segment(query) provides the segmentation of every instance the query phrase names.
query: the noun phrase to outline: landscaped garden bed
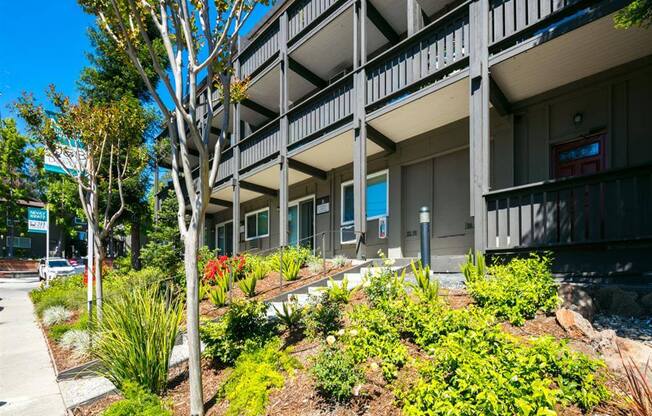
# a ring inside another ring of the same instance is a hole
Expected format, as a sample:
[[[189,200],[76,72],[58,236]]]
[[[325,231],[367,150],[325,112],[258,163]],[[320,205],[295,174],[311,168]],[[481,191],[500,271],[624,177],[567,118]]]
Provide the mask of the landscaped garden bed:
[[[464,268],[468,290],[444,290],[428,277],[427,271],[415,266],[413,283],[406,282],[403,276],[385,268],[367,277],[362,285],[354,288],[335,285],[304,307],[290,301],[276,321],[269,321],[265,314],[267,306],[255,297],[239,296],[222,310],[218,320],[204,320],[201,331],[204,344],[203,373],[205,406],[207,415],[360,415],[516,414],[531,415],[633,414],[626,375],[604,364],[604,355],[606,334],[599,333],[569,311],[558,309],[560,303],[546,258],[533,257],[515,260],[506,265],[489,267],[471,258]],[[172,370],[160,400],[153,396],[155,406],[176,416],[189,413],[187,367],[183,365]],[[99,415],[103,408],[96,403],[74,410],[77,415]],[[111,397],[103,399],[107,406],[117,398]]]

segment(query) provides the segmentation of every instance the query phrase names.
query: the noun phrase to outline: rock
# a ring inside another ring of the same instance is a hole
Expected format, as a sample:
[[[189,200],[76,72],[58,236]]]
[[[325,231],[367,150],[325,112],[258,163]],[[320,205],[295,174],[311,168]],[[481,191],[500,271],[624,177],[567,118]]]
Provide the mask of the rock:
[[[641,297],[640,302],[640,303],[646,310],[647,314],[652,314],[652,292],[649,293]]]
[[[652,348],[640,342],[625,338],[615,336],[614,338],[609,340],[605,337],[604,341],[600,346],[598,350],[602,355],[605,362],[610,369],[624,373],[624,366],[633,364],[643,371],[649,360],[652,362]]]
[[[576,285],[566,284],[559,287],[559,295],[562,300],[562,307],[580,313],[585,319],[592,320],[596,312],[596,306],[592,296],[585,288]]]
[[[638,295],[636,292],[630,291],[626,291],[619,287],[604,287],[599,290],[597,294],[598,305],[601,312],[633,317],[640,316],[643,314],[643,309],[637,301]]]
[[[596,332],[593,328],[590,322],[579,313],[569,309],[561,308],[555,312],[556,319],[560,326],[566,330],[572,337],[586,337],[592,340],[596,336]]]

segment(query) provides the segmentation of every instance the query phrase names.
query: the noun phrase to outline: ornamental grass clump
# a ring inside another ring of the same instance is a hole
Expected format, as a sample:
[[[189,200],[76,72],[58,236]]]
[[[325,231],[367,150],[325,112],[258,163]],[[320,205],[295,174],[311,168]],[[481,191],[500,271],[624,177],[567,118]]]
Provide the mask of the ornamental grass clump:
[[[59,345],[64,348],[72,351],[74,357],[81,358],[88,357],[91,353],[91,337],[88,330],[72,329],[65,332],[60,338]]]
[[[514,258],[505,264],[495,263],[484,270],[483,262],[474,261],[470,254],[467,263],[463,268],[466,278],[466,287],[470,294],[480,306],[486,309],[500,318],[506,319],[516,325],[522,325],[526,320],[534,317],[538,311],[548,313],[553,311],[558,307],[560,300],[551,270],[551,258],[532,253],[528,258]]]
[[[94,353],[101,362],[104,375],[120,389],[128,379],[135,382],[149,392],[158,394],[164,390],[167,380],[170,354],[174,345],[181,319],[182,307],[180,301],[164,293],[156,286],[136,288],[123,292],[107,301],[104,306],[103,318],[94,337]]]
[[[43,313],[42,318],[44,325],[49,327],[53,325],[62,323],[68,320],[72,316],[72,312],[68,310],[68,309],[61,305],[55,305],[57,306],[52,306],[44,310]]]

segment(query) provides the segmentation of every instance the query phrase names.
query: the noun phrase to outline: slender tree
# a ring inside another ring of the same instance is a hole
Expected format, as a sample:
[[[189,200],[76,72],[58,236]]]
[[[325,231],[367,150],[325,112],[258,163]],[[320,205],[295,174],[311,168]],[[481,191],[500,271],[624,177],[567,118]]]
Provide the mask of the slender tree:
[[[193,415],[203,415],[203,405],[199,341],[198,272],[197,256],[209,198],[215,183],[228,129],[231,103],[241,97],[231,95],[240,81],[233,79],[233,59],[238,33],[255,5],[265,0],[78,0],[87,11],[97,16],[100,26],[127,54],[145,82],[167,125],[171,143],[172,179],[178,204],[177,221],[180,235],[184,242],[185,268],[187,287],[187,322],[189,345],[190,408]],[[144,66],[143,51],[163,84],[165,91],[174,105],[174,111],[168,109],[163,98],[149,80]],[[171,69],[167,73],[156,51],[156,46],[147,30],[149,22],[158,30]],[[210,140],[210,129],[217,104],[216,95],[223,106],[220,135],[213,146]],[[198,151],[199,173],[196,182],[193,178],[190,152],[192,146]],[[185,218],[187,202],[184,187],[187,191],[190,216],[189,222]],[[207,80],[202,86],[201,77]]]
[[[146,155],[139,143],[145,128],[145,117],[139,102],[132,98],[124,98],[119,101],[105,104],[92,104],[82,99],[76,104],[72,104],[69,99],[56,92],[52,86],[48,94],[57,111],[56,121],[50,117],[41,106],[36,104],[32,96],[24,93],[15,106],[26,123],[28,131],[35,140],[43,143],[68,175],[75,180],[81,204],[86,218],[94,233],[95,252],[96,300],[98,322],[102,317],[102,262],[105,255],[104,242],[126,206],[123,185],[126,180],[139,172],[146,161]],[[100,208],[101,197],[107,202]],[[113,204],[115,194],[119,202]],[[103,189],[107,194],[100,195]]]

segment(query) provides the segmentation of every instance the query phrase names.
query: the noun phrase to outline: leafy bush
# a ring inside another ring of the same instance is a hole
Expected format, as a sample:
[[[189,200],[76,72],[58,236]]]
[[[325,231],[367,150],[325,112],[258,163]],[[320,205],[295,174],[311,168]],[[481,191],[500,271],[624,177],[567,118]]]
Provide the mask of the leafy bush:
[[[517,325],[522,325],[526,319],[534,317],[537,311],[552,312],[559,304],[559,298],[557,294],[557,286],[550,270],[551,259],[532,254],[527,258],[514,258],[506,264],[494,264],[488,268],[486,276],[481,274],[469,273],[470,277],[465,283],[469,292],[479,305],[487,309],[499,317],[504,318]],[[469,259],[463,269],[468,271],[474,267],[469,264],[473,261]]]
[[[316,382],[316,387],[319,393],[325,397],[336,401],[343,402],[348,400],[352,397],[355,386],[364,383],[364,376],[361,370],[356,365],[354,358],[347,352],[335,347],[324,347],[314,359],[314,365],[311,370]]]
[[[497,327],[483,331],[453,332],[445,336],[433,351],[434,360],[421,362],[419,368],[420,378],[409,388],[397,392],[405,415],[492,414],[553,415],[557,405],[575,404],[586,410],[608,398],[608,391],[595,375],[601,364],[581,354],[572,352],[562,344],[546,337],[534,341],[532,346],[519,343]]]
[[[327,292],[321,295],[316,303],[308,306],[305,314],[304,321],[306,328],[306,334],[310,337],[315,338],[327,335],[336,331],[342,326],[342,318],[341,303],[330,298]]]
[[[362,363],[370,359],[377,360],[385,379],[389,381],[396,378],[399,369],[406,363],[408,356],[407,348],[401,343],[398,328],[390,321],[385,313],[378,309],[373,309],[365,305],[357,305],[349,314],[352,329],[343,334],[343,340],[347,350],[356,363]]]
[[[172,412],[170,408],[170,404],[164,402],[156,395],[148,392],[135,382],[126,380],[123,384],[122,391],[125,399],[113,403],[104,411],[103,416],[172,416]]]
[[[349,288],[348,278],[345,276],[340,284],[336,283],[332,278],[329,277],[330,285],[326,292],[329,298],[336,303],[345,304],[349,303],[351,297],[359,288],[356,286]]]
[[[405,294],[405,272],[399,274],[387,267],[374,274],[370,274],[365,277],[364,290],[371,303],[377,305],[383,302],[396,299]]]
[[[120,389],[127,380],[134,381],[148,391],[155,393],[161,392],[166,385],[170,355],[176,338],[182,310],[180,302],[163,295],[157,286],[133,288],[105,301],[102,321],[95,337],[95,354],[102,364],[104,374]]]
[[[286,269],[286,262],[298,264],[299,269],[306,264],[311,255],[310,249],[300,245],[295,246],[285,247],[282,252],[282,256],[284,265],[284,274]],[[267,260],[271,269],[277,271],[280,269],[281,254],[280,250],[268,256]]]
[[[304,312],[302,307],[300,307],[296,301],[292,302],[283,302],[280,311],[274,304],[274,310],[275,308],[277,318],[281,321],[282,325],[290,332],[295,331],[302,326],[302,321]]]
[[[42,319],[45,326],[50,326],[56,324],[62,323],[68,320],[72,316],[72,312],[67,309],[61,305],[56,305],[48,308],[43,311]]]
[[[283,276],[286,281],[292,281],[296,280],[300,277],[299,275],[301,267],[301,263],[295,260],[283,258]]]
[[[270,391],[275,388],[281,388],[284,384],[285,379],[282,372],[291,373],[300,366],[297,360],[284,351],[280,350],[280,341],[276,339],[263,346],[244,353],[237,359],[233,371],[228,377],[221,389],[221,394],[228,400],[229,405],[226,411],[226,416],[252,416],[265,414],[265,410],[269,402]]]
[[[439,301],[439,281],[430,279],[430,268],[427,266],[424,268],[419,260],[417,263],[411,262],[411,268],[415,277],[416,283],[410,284],[411,287],[422,302],[431,303]]]
[[[266,306],[263,302],[238,300],[231,304],[223,317],[217,322],[205,321],[200,328],[201,340],[206,344],[204,355],[221,364],[233,364],[237,358],[243,351],[263,345],[265,341],[273,332],[273,327],[266,319]]]
[[[250,298],[256,296],[256,290],[257,278],[255,274],[251,274],[239,281],[239,286],[242,291],[246,296]]]
[[[84,285],[82,275],[75,275],[65,278],[52,279],[49,287],[43,286],[30,292],[30,296],[34,304],[37,315],[41,317],[45,310],[53,306],[63,306],[69,310],[75,310],[83,308],[86,303],[86,288]]]
[[[61,337],[59,344],[64,348],[72,350],[74,357],[86,357],[90,355],[91,351],[91,337],[88,330],[72,329],[65,332]]]
[[[207,296],[209,300],[214,306],[219,307],[226,305],[228,291],[226,286],[227,284],[224,280],[222,282],[214,286],[206,285],[208,292]]]

